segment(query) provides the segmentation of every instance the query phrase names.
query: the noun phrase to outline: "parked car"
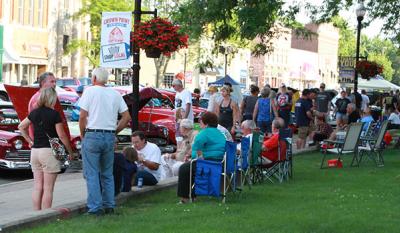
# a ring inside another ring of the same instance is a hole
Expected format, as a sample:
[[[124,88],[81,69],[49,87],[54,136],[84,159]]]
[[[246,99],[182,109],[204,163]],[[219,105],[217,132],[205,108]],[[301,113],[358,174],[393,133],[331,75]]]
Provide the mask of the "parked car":
[[[192,105],[194,117],[194,122],[198,122],[200,118],[200,116],[208,109],[200,107],[200,95],[193,93],[192,94]],[[174,105],[176,92],[175,90],[167,89],[156,89],[161,93],[169,98],[172,104],[173,107]]]
[[[18,116],[11,102],[5,101],[0,100],[0,130],[11,131],[16,131],[18,128],[19,121]]]
[[[11,132],[11,131],[0,130],[0,168],[9,169],[30,169],[30,149],[28,144],[18,131]],[[19,123],[19,119],[24,119],[28,114],[27,106],[31,97],[38,89],[30,87],[10,86],[6,85],[7,90],[11,100],[15,100],[12,104],[18,116],[13,122],[16,127]],[[56,103],[55,109],[59,111],[63,119],[64,127],[68,135],[70,135],[70,140],[73,150],[79,151],[81,148],[81,141],[79,132],[70,132],[69,126],[65,120],[65,117],[61,109],[61,105]],[[67,168],[69,163],[67,161],[62,168],[63,172]]]
[[[60,87],[74,86],[78,86],[81,85],[80,80],[76,78],[70,77],[64,77],[62,78],[57,78],[56,81],[56,85]]]

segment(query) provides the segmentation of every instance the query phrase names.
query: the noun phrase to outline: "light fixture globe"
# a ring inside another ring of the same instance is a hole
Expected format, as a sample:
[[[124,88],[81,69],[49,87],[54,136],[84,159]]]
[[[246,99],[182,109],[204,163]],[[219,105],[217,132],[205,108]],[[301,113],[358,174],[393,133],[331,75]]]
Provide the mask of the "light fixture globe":
[[[363,1],[361,1],[358,6],[356,10],[357,19],[361,19],[361,21],[364,17],[366,13],[366,9],[363,3]]]

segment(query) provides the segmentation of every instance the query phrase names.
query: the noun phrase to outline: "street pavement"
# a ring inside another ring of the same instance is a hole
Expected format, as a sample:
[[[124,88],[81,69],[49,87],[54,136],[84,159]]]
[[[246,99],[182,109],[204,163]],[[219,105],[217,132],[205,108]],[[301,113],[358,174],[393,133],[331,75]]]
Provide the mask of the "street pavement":
[[[79,214],[85,212],[86,196],[87,193],[85,181],[80,170],[62,174],[58,176],[55,186],[53,202],[53,209],[38,211],[32,211],[32,205],[31,196],[33,185],[33,179],[29,180],[0,185],[0,231],[3,232],[15,231],[22,228],[26,228],[30,226],[41,224],[53,220]],[[135,187],[128,193],[121,193],[117,198],[117,203],[122,203],[133,196],[155,191],[174,186],[177,184],[177,177],[164,180],[155,186],[146,186],[140,189]],[[316,149],[315,146],[301,151],[293,150],[293,154],[297,154]]]

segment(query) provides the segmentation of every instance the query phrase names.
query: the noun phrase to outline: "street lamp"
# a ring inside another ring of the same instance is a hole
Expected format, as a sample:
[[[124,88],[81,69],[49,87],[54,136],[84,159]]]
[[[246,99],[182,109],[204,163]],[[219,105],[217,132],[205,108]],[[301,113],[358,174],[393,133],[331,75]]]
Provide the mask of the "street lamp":
[[[363,3],[363,1],[362,0],[356,10],[356,14],[358,23],[357,28],[357,33],[356,52],[356,64],[359,60],[360,56],[360,42],[361,28],[362,26],[361,21],[363,20],[366,13],[366,9]],[[354,93],[358,92],[357,91],[358,81],[358,74],[357,70],[355,70],[354,85]]]
[[[140,49],[136,43],[131,43],[131,52],[133,56],[132,75],[132,91],[133,95],[132,108],[132,122],[131,127],[132,133],[137,130],[139,125],[138,121],[139,103],[140,97],[139,99],[139,94],[140,62]],[[141,0],[135,0],[135,8],[133,12],[134,16],[134,29],[133,34],[136,30],[136,27],[140,24],[141,20],[141,15],[146,14],[151,14],[155,17],[157,17],[157,8],[153,11],[141,11]]]
[[[225,60],[224,79],[225,78],[226,80],[227,72],[227,68],[228,54],[233,53],[233,47],[232,47],[228,45],[225,46],[220,46],[219,49],[220,53],[224,54]]]

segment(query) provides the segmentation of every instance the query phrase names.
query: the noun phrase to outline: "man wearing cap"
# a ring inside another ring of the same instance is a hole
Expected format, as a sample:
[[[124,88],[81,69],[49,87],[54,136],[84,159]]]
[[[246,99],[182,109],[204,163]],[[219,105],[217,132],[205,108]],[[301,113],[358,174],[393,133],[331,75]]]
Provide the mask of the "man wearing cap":
[[[329,93],[325,91],[325,87],[326,87],[324,83],[321,83],[320,86],[319,92],[316,97],[316,109],[320,116],[322,116],[322,115],[326,117],[329,113],[330,107],[330,102],[332,98],[330,94]]]
[[[108,82],[109,72],[104,68],[100,67],[93,70],[91,80],[93,85],[85,90],[80,100],[79,104],[80,108],[79,125],[82,143],[83,171],[87,186],[87,201],[88,213],[95,215],[110,214],[114,212],[115,205],[114,192],[113,164],[114,158],[114,149],[115,135],[127,126],[128,121],[131,119],[127,106],[121,95],[113,89],[104,85]],[[122,116],[118,123],[118,113]]]
[[[280,88],[280,92],[277,94],[276,99],[277,106],[278,110],[278,115],[284,120],[285,124],[285,128],[287,128],[290,120],[290,113],[292,105],[292,101],[291,97],[287,91],[286,85],[283,83],[282,83]]]
[[[307,137],[311,132],[310,123],[313,119],[312,112],[311,113],[312,103],[309,99],[310,92],[308,89],[304,89],[300,98],[296,103],[295,106],[295,112],[296,122],[298,129],[298,137],[299,137],[296,142],[297,148],[297,149],[301,149],[305,148],[306,141]]]

